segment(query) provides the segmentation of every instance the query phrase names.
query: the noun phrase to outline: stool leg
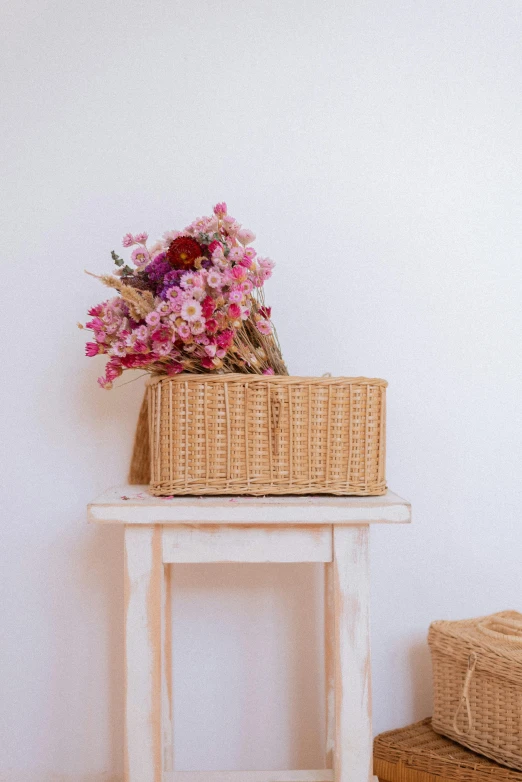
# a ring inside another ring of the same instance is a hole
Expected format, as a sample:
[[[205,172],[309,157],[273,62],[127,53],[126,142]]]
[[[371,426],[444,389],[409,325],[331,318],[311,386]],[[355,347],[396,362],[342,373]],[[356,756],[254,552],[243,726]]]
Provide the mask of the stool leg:
[[[335,679],[334,656],[334,636],[335,632],[334,609],[334,590],[333,563],[325,563],[324,602],[325,678],[325,759],[324,768],[333,769],[333,752],[335,744]]]
[[[163,737],[163,771],[174,771],[173,742],[173,707],[172,678],[173,674],[172,667],[172,606],[171,583],[171,571],[172,565],[166,564],[164,568],[164,575],[162,587],[162,612],[163,616],[162,627],[162,715]]]
[[[335,729],[334,782],[366,782],[373,780],[372,765],[371,680],[369,626],[369,560],[368,556],[369,524],[354,526],[334,526],[334,595],[335,629],[334,657],[335,661]]]
[[[125,741],[124,776],[125,782],[161,782],[163,773],[162,728],[162,595],[164,587],[164,568],[162,560],[162,531],[159,525],[144,526],[126,525],[125,530]]]

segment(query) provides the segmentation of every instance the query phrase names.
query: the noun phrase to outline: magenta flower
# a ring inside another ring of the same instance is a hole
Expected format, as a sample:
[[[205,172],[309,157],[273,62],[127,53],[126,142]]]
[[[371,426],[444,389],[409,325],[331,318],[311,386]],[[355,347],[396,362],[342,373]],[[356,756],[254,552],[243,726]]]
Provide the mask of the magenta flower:
[[[98,343],[89,342],[87,344],[86,342],[85,350],[86,356],[91,357],[96,355],[100,352]]]
[[[226,215],[227,213],[227,205],[225,202],[221,202],[217,204],[216,204],[213,209],[214,214],[218,217],[222,217]]]

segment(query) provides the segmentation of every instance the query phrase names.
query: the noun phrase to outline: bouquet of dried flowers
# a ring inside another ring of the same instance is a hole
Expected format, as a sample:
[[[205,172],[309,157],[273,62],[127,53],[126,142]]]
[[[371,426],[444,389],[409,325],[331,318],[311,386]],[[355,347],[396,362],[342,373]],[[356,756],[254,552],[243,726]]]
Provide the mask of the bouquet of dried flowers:
[[[167,231],[162,239],[148,247],[148,233],[126,234],[123,239],[124,248],[133,247],[130,266],[113,251],[111,255],[117,268],[114,274],[98,277],[104,284],[116,290],[118,295],[90,309],[88,314],[92,319],[84,325],[94,333],[94,340],[86,344],[86,356],[106,354],[108,358],[104,376],[97,380],[102,388],[110,389],[114,380],[127,369],[141,369],[154,374],[242,372],[260,374],[288,374],[271,319],[271,308],[264,305],[263,284],[271,276],[274,263],[270,259],[258,256],[252,245],[255,235],[228,215],[226,203],[218,203],[211,216],[199,218],[181,231]]]

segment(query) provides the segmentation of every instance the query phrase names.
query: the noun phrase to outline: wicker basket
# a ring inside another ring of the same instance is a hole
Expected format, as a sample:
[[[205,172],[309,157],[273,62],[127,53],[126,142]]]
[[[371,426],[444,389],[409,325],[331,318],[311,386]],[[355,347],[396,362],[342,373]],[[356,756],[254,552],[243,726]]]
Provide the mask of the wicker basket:
[[[522,782],[522,773],[505,768],[462,747],[434,732],[431,725],[432,720],[428,719],[405,728],[381,734],[374,740],[374,772],[381,782]]]
[[[310,378],[237,374],[219,375],[182,375],[153,378],[149,383],[149,425],[151,440],[151,493],[158,495],[194,494],[247,494],[252,495],[328,493],[342,495],[379,495],[385,493],[385,397],[386,381],[366,378]]]
[[[434,707],[433,726],[435,730],[482,754],[508,766],[522,771],[522,614],[508,611],[481,618],[461,621],[438,621],[431,625],[428,639],[432,654],[434,689]]]

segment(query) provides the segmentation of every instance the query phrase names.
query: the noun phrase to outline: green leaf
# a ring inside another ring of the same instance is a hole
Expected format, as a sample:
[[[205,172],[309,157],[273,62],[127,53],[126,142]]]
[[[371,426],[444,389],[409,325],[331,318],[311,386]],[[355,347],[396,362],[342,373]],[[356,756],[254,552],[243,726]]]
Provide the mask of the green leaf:
[[[130,267],[127,265],[125,265],[122,270],[121,275],[122,277],[129,276],[134,274],[134,270]]]
[[[111,256],[115,264],[119,267],[123,266],[124,264],[124,260],[116,254],[114,250],[112,251],[111,252]]]

